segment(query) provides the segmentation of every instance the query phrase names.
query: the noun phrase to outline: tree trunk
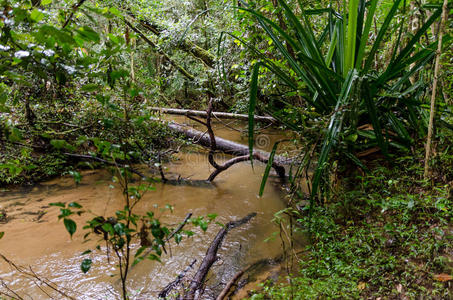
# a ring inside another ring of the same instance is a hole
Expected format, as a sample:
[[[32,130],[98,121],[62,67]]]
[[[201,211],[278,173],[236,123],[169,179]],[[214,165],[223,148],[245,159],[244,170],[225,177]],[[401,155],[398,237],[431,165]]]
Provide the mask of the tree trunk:
[[[187,126],[182,125],[175,122],[168,122],[167,125],[171,130],[175,132],[180,133],[193,140],[194,143],[201,145],[210,149],[211,145],[211,140],[208,134],[194,129]],[[224,153],[236,156],[242,156],[249,155],[249,150],[248,146],[244,145],[231,141],[222,138],[216,137],[216,149]],[[278,164],[287,164],[291,162],[291,159],[276,155],[274,158],[274,162]],[[254,153],[261,155],[264,159],[268,159],[270,155],[268,152],[254,150]]]
[[[206,117],[208,113],[205,111],[194,110],[182,109],[166,108],[154,107],[150,107],[151,110],[166,114],[179,115],[191,116]],[[233,119],[244,120],[244,121],[248,120],[249,116],[245,114],[228,113],[222,112],[212,112],[212,115],[217,118],[226,119]],[[264,121],[273,123],[277,122],[275,118],[268,116],[254,116],[255,121]]]
[[[170,62],[170,64],[174,66],[177,70],[181,72],[181,74],[191,81],[195,80],[195,76],[191,74],[175,61],[172,59],[164,52],[158,46],[158,45],[153,42],[148,38],[139,30],[131,24],[131,23],[124,19],[125,24],[128,26],[135,32],[148,44],[156,51],[162,55],[166,60]]]
[[[204,64],[211,68],[213,68],[215,64],[216,57],[207,50],[201,47],[186,39],[182,39],[176,46],[178,49],[183,51],[189,53],[196,58],[200,59]],[[147,20],[137,20],[134,14],[130,12],[129,15],[140,23],[141,27],[142,26],[157,36],[160,36],[162,31],[164,31],[164,27],[163,29]]]
[[[438,46],[436,56],[433,85],[431,97],[430,118],[429,117],[428,133],[426,147],[425,159],[424,168],[424,178],[426,179],[429,174],[429,163],[431,148],[431,143],[433,131],[433,127],[435,110],[435,101],[438,82],[438,75],[440,67],[440,59],[442,47],[443,32],[444,32],[446,21],[448,17],[448,10],[447,8],[448,4],[448,0],[444,0],[443,4],[443,8],[442,15],[440,23],[439,32]]]

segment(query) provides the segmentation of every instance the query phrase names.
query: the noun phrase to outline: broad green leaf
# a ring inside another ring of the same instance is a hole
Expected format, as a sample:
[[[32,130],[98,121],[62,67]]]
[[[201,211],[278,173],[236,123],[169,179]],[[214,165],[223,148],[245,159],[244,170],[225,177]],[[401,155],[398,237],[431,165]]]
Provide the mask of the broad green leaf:
[[[66,229],[72,238],[73,235],[76,231],[77,227],[76,223],[72,220],[70,219],[64,218],[64,225]]]
[[[121,13],[117,8],[112,6],[112,7],[109,8],[110,13],[111,13],[116,16],[120,18],[122,18],[122,14]]]
[[[78,203],[76,202],[71,202],[68,206],[68,207],[77,208],[79,209],[83,207]]]
[[[34,9],[33,9],[30,15],[30,18],[36,22],[38,22],[42,20],[45,16],[45,15],[36,8]]]
[[[66,149],[71,151],[75,150],[75,147],[71,145],[67,142],[64,140],[55,139],[50,141],[50,144],[57,149]]]
[[[78,184],[81,182],[82,176],[79,172],[75,171],[69,171],[69,174],[73,176],[75,183]],[[72,204],[71,202],[70,206]],[[73,203],[75,203],[74,201]]]
[[[83,273],[87,273],[90,269],[92,264],[92,260],[90,259],[84,259],[81,264],[81,269]]]
[[[91,28],[87,26],[83,26],[77,30],[77,32],[81,38],[85,40],[86,41],[92,42],[96,42],[96,43],[100,41],[100,37],[98,33]]]
[[[89,250],[84,251],[81,255],[86,255],[91,253],[93,251]]]

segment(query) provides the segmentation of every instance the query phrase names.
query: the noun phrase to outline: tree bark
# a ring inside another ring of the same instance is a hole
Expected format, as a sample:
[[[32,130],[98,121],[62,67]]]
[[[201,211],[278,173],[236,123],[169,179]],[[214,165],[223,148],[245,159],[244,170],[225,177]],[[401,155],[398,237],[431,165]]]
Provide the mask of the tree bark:
[[[249,222],[252,218],[256,216],[256,213],[251,213],[242,219],[237,221],[232,221],[226,224],[225,227],[220,230],[214,239],[211,243],[201,264],[190,285],[187,293],[185,294],[183,299],[188,300],[193,300],[200,291],[204,283],[204,281],[210,269],[216,260],[217,258],[217,253],[225,237],[230,230],[234,228],[242,225]]]
[[[443,34],[445,27],[446,21],[448,17],[448,0],[444,0],[443,5],[442,17],[441,17],[439,33],[438,46],[436,56],[433,85],[431,97],[430,115],[428,129],[428,134],[427,138],[425,158],[424,167],[424,178],[427,179],[429,172],[429,163],[431,148],[431,143],[433,131],[433,127],[435,111],[435,101],[438,82],[438,75],[440,67],[440,59],[442,47]]]
[[[196,58],[200,59],[204,64],[211,68],[214,68],[216,57],[207,50],[201,47],[186,39],[182,39],[176,46],[178,49],[183,51],[189,53]],[[131,12],[129,12],[129,16],[135,20],[142,26],[157,36],[160,36],[163,29],[147,20],[137,19],[135,15]]]
[[[148,44],[156,51],[162,55],[165,59],[169,61],[171,65],[172,65],[179,71],[188,79],[192,81],[195,80],[195,76],[191,74],[180,65],[172,59],[164,52],[158,47],[158,45],[153,42],[148,38],[139,30],[131,24],[131,23],[124,19],[125,24],[128,26],[135,32]]]
[[[230,280],[222,291],[216,299],[217,300],[222,300],[226,298],[232,287],[240,277],[244,274],[245,270],[240,270],[242,271],[237,272],[234,277]]]
[[[150,107],[151,110],[166,114],[179,115],[192,116],[207,117],[207,112],[205,111],[194,110],[182,109],[168,108]],[[249,116],[245,114],[230,113],[222,112],[212,112],[212,115],[217,118],[224,119],[229,119],[248,120]],[[254,116],[255,121],[259,121],[270,122],[274,123],[278,121],[274,118],[269,116]]]
[[[200,145],[204,147],[210,148],[211,144],[209,135],[203,132],[194,129],[187,126],[182,125],[175,122],[168,122],[167,125],[169,129],[175,132],[180,133],[193,140],[193,142]],[[222,138],[216,137],[216,149],[221,152],[235,156],[242,156],[249,155],[249,150],[248,146],[244,145],[228,140]],[[274,162],[280,165],[291,163],[291,159],[277,155],[274,158]],[[268,159],[270,155],[268,152],[254,150],[254,153],[260,154],[264,159]]]

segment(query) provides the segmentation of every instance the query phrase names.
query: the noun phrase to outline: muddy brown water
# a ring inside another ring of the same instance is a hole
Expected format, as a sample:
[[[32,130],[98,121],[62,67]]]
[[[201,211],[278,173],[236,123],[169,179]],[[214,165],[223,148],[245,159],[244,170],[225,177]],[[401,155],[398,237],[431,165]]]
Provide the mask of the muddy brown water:
[[[17,265],[21,266],[58,286],[60,290],[77,299],[114,299],[119,297],[118,272],[112,256],[109,264],[103,251],[81,257],[81,253],[96,246],[98,241],[94,240],[83,243],[83,223],[90,215],[74,218],[78,224],[78,230],[71,240],[62,223],[58,219],[59,209],[48,205],[53,202],[77,202],[95,214],[110,216],[125,205],[120,188],[112,183],[112,176],[107,170],[83,171],[83,180],[77,187],[71,177],[62,177],[32,187],[0,192],[0,209],[6,212],[6,223],[0,224],[0,230],[6,233],[0,241],[0,253]],[[280,239],[267,239],[274,236],[278,229],[271,221],[275,213],[285,207],[282,192],[278,184],[267,184],[263,198],[257,196],[264,168],[263,164],[255,163],[253,170],[249,163],[240,163],[219,175],[212,186],[200,186],[155,184],[155,191],[148,192],[134,210],[140,215],[153,210],[166,224],[177,225],[189,211],[199,217],[212,213],[218,214],[217,221],[224,223],[241,218],[254,211],[258,215],[248,224],[232,230],[227,236],[219,253],[221,259],[216,262],[210,274],[208,283],[214,285],[226,282],[247,265],[264,258],[278,257],[281,253]],[[171,244],[171,254],[163,255],[162,262],[144,261],[134,267],[129,276],[128,286],[132,299],[155,299],[158,292],[193,261],[197,259],[196,269],[201,261],[211,241],[221,227],[211,224],[206,234],[197,230],[195,236],[183,239],[180,245]],[[25,276],[1,259],[0,266],[1,292],[8,292],[8,288],[25,299],[62,299],[61,295],[41,281]],[[207,161],[205,152],[192,149],[178,154],[176,160],[165,164],[167,177],[175,178],[179,176],[194,179],[206,179],[213,170]],[[227,125],[216,122],[215,131],[217,135],[237,142],[247,143],[246,136],[233,128],[243,130],[244,123],[227,121]],[[257,148],[269,151],[275,141],[286,137],[280,131],[268,129],[259,135],[261,141]],[[80,271],[80,262],[87,257],[93,258],[93,266],[86,275]],[[174,205],[173,213],[161,211],[166,204]],[[173,118],[179,122],[190,122],[183,117]],[[279,181],[275,177],[270,181]]]

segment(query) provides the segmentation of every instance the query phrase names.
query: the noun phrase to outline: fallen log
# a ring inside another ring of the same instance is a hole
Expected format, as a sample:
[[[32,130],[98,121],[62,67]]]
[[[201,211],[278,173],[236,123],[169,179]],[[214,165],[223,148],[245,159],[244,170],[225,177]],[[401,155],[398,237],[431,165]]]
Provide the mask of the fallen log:
[[[166,108],[152,107],[150,109],[154,111],[157,111],[164,114],[181,115],[190,116],[207,117],[207,111],[192,110],[184,109]],[[213,116],[220,119],[229,119],[248,120],[249,116],[245,114],[230,113],[222,112],[212,112]],[[269,116],[254,116],[255,121],[262,121],[275,123],[278,121],[274,118]]]
[[[256,216],[256,213],[251,213],[242,219],[235,221],[231,221],[224,226],[217,234],[213,241],[212,241],[200,266],[189,286],[188,292],[185,294],[183,299],[188,300],[193,300],[200,292],[202,288],[207,275],[210,269],[216,260],[217,258],[217,253],[225,237],[230,230],[237,227],[249,222],[252,218]]]
[[[191,139],[195,143],[200,145],[204,147],[210,148],[211,144],[211,140],[208,134],[204,132],[199,131],[187,126],[171,121],[166,124],[170,130],[182,134]],[[216,137],[216,149],[221,152],[235,156],[242,156],[249,155],[249,150],[248,146],[218,137]],[[275,154],[274,162],[278,164],[287,164],[291,162],[291,159],[281,156]],[[261,155],[264,159],[268,159],[270,155],[269,153],[264,151],[254,150],[254,153]]]
[[[220,165],[214,160],[214,155],[217,150],[216,138],[211,125],[212,113],[212,99],[210,99],[207,112],[206,122],[205,124],[207,128],[210,141],[210,150],[208,155],[208,159],[211,165],[216,169],[209,177],[206,181],[212,182],[215,178],[218,175],[229,168],[233,165],[237,163],[254,159],[258,160],[265,163],[268,163],[268,159],[257,153],[252,153],[252,155],[245,155],[233,158]],[[285,171],[284,167],[279,165],[278,163],[272,162],[272,166],[276,171],[279,176],[284,179],[285,177]]]

